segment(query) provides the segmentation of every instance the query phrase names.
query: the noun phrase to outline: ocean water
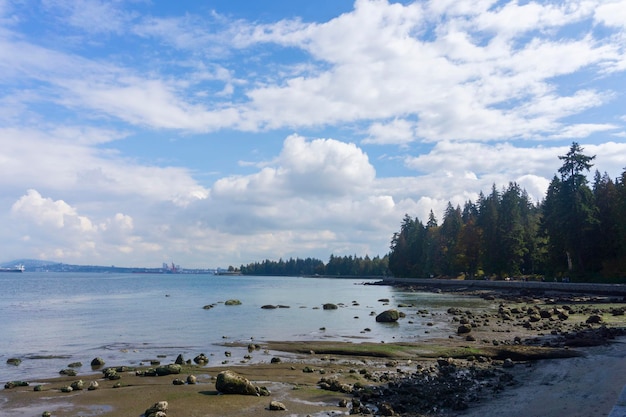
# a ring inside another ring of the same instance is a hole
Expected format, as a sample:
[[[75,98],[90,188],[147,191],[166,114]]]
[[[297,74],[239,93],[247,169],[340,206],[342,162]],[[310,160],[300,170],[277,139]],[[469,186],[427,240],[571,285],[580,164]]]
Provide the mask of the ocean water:
[[[195,275],[40,273],[25,272],[21,274],[0,274],[0,381],[21,380],[31,381],[55,376],[71,362],[83,362],[78,374],[93,372],[89,364],[94,357],[102,357],[110,366],[143,364],[158,357],[163,363],[173,362],[178,354],[190,359],[201,353],[208,355],[212,364],[218,364],[225,360],[238,364],[248,352],[245,348],[224,347],[225,343],[260,343],[273,340],[340,340],[358,343],[364,341],[418,341],[425,338],[447,336],[452,328],[444,320],[432,326],[433,318],[443,314],[448,307],[473,307],[485,302],[473,298],[439,294],[401,291],[389,286],[365,285],[362,279],[334,279],[291,277],[258,277]],[[413,305],[402,309],[409,317],[396,324],[376,323],[373,315],[400,304]],[[255,351],[252,361],[269,361],[270,357]],[[322,310],[324,302],[341,305],[338,310]],[[242,305],[228,307],[223,301],[238,298]],[[265,304],[290,306],[273,310],[261,309]],[[23,362],[17,366],[5,363],[10,358],[20,358]],[[216,304],[212,309],[202,309],[207,304]],[[229,357],[224,356],[226,349],[233,354]],[[418,313],[424,309],[428,310],[428,315]],[[385,298],[390,300],[389,304],[379,301]]]

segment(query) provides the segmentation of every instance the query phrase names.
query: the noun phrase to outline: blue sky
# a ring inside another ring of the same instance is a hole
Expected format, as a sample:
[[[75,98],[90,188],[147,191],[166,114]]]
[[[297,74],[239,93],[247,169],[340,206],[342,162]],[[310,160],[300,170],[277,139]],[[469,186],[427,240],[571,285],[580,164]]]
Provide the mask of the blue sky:
[[[172,260],[186,267],[236,266],[258,260],[314,256],[326,261],[330,255],[384,255],[405,213],[425,219],[432,208],[439,218],[448,201],[456,205],[477,198],[478,193],[516,181],[538,202],[572,141],[578,141],[595,158],[596,168],[616,178],[626,165],[626,0],[498,1],[278,1],[0,0],[0,222],[3,226],[2,259],[35,258],[71,263],[153,267]]]

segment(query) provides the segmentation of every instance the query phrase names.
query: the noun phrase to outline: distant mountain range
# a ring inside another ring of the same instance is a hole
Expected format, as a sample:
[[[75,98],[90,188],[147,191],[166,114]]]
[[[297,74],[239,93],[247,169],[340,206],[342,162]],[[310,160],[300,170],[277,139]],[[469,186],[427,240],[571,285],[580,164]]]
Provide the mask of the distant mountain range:
[[[28,269],[32,269],[39,268],[51,265],[60,265],[59,262],[40,260],[30,259],[18,259],[12,261],[0,263],[0,267],[8,268],[13,267],[17,265],[22,265]]]

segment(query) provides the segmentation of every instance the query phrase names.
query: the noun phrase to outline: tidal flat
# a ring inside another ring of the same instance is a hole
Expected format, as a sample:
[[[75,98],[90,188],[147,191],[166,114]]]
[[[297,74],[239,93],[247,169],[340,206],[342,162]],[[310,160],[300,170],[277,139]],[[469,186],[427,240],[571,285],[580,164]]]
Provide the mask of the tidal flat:
[[[393,301],[384,307],[402,312],[397,322],[384,325],[395,326],[399,336],[411,322],[423,321],[426,335],[429,328],[437,328],[437,336],[396,341],[363,341],[357,331],[352,340],[325,340],[321,338],[294,341],[268,340],[247,344],[225,340],[221,345],[224,355],[210,356],[207,364],[198,365],[186,357],[178,375],[145,376],[145,371],[155,365],[148,363],[130,367],[125,363],[106,364],[102,369],[81,372],[77,375],[32,381],[28,385],[5,389],[0,392],[0,409],[6,417],[39,416],[48,411],[53,416],[141,416],[153,404],[164,400],[168,403],[167,416],[274,416],[278,415],[317,416],[361,414],[419,416],[575,416],[608,415],[626,383],[626,315],[626,304],[621,296],[548,292],[474,290],[470,291],[446,290],[488,301],[479,307],[466,308],[452,307],[436,314],[414,305],[394,305]],[[234,371],[256,386],[268,388],[269,396],[234,395],[221,393],[215,386],[217,375],[224,370]],[[61,391],[77,380],[98,382],[98,389]],[[105,379],[103,368],[120,367],[119,379]],[[282,403],[287,410],[280,412],[269,409],[272,401]],[[438,289],[407,286],[404,291],[442,291]],[[195,383],[176,384],[190,375],[195,376]],[[178,358],[172,356],[159,359],[162,364],[172,363]]]

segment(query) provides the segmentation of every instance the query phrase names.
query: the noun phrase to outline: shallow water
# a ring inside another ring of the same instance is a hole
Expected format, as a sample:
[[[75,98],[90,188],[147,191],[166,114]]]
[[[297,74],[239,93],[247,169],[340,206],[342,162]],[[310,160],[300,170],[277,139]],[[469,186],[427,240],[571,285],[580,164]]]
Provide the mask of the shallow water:
[[[318,340],[385,341],[417,340],[448,334],[450,330],[446,324],[427,325],[434,320],[431,314],[443,314],[449,306],[470,307],[485,303],[479,299],[441,294],[405,292],[386,286],[362,285],[364,280],[285,277],[252,277],[199,275],[36,273],[0,275],[0,381],[41,379],[55,376],[71,362],[83,362],[79,373],[91,372],[90,363],[94,357],[102,357],[108,365],[138,364],[159,358],[165,363],[172,362],[179,353],[190,359],[200,353],[208,354],[213,364],[227,360],[238,363],[249,352],[245,349],[225,348],[223,344],[229,342],[259,342],[271,340]],[[401,309],[410,316],[397,324],[376,323],[372,315],[399,304],[409,304],[414,307]],[[334,303],[341,306],[336,310],[322,310],[323,303]],[[238,299],[243,303],[238,306],[226,306],[223,302],[229,299]],[[22,358],[20,366],[6,364],[6,360],[13,357]],[[290,306],[273,310],[260,309],[266,304]],[[256,361],[269,360],[258,352],[252,355]],[[429,315],[417,314],[418,309],[428,309]],[[212,309],[202,309],[206,304],[216,304]],[[378,300],[385,298],[391,299],[389,305]],[[225,350],[231,351],[233,356],[225,357]]]

